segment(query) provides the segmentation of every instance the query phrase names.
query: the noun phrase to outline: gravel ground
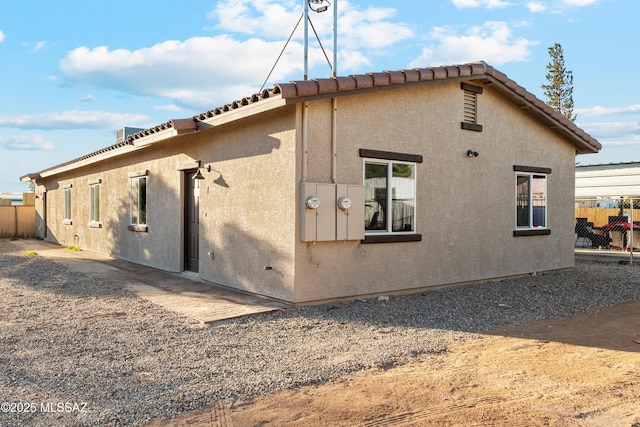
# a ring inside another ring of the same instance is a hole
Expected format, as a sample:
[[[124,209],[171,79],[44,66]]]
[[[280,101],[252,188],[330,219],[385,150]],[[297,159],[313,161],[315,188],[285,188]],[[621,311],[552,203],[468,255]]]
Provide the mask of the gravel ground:
[[[283,389],[324,382],[370,367],[388,368],[423,354],[444,352],[455,340],[469,339],[486,330],[527,320],[569,316],[640,298],[640,269],[635,265],[620,265],[615,261],[579,261],[575,270],[510,280],[441,289],[403,296],[392,296],[384,302],[374,298],[285,309],[279,312],[219,322],[206,326],[125,292],[109,283],[70,270],[48,259],[20,254],[10,242],[0,239],[0,387],[2,398],[0,426],[50,426],[139,425],[158,417],[168,418],[221,401],[242,400]]]

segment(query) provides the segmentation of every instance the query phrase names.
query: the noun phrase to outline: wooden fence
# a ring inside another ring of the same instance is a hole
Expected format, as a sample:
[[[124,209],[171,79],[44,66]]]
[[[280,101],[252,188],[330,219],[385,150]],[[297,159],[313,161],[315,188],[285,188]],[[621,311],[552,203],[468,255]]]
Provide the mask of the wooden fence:
[[[579,208],[575,208],[575,218],[587,218],[587,222],[592,222],[595,227],[601,227],[607,225],[609,222],[609,217],[619,215],[620,210],[617,208]],[[640,210],[634,209],[634,221],[640,221]],[[629,209],[625,209],[624,213],[629,215]]]
[[[2,205],[0,208],[0,238],[14,237],[25,238],[31,238],[35,237],[35,206],[13,205]]]

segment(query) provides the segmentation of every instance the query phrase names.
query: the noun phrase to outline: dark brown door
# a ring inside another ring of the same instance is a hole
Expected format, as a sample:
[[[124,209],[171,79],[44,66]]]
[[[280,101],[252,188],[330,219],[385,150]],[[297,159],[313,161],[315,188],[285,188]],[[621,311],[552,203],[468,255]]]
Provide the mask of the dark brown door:
[[[185,220],[184,229],[185,230],[184,237],[184,255],[185,265],[184,270],[192,272],[199,272],[199,186],[200,180],[194,180],[193,177],[197,171],[187,171],[185,174],[185,209],[184,216]]]

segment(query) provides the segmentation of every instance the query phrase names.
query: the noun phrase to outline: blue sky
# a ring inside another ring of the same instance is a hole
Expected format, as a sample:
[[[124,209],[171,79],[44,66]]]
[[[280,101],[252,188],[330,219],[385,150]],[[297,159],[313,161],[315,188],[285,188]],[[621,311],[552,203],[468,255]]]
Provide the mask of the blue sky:
[[[116,143],[116,130],[125,126],[148,128],[175,118],[185,118],[254,94],[260,89],[303,11],[303,0],[245,1],[92,0],[5,0],[0,20],[0,191],[27,191],[27,185],[18,178]],[[573,72],[576,123],[604,145],[601,154],[577,157],[581,164],[640,161],[640,90],[637,84],[640,0],[430,0],[426,1],[336,0],[338,10],[338,75],[455,64],[484,60],[542,99],[550,45],[561,43],[567,68]],[[303,79],[303,33],[301,24],[266,84]],[[314,38],[310,40],[309,78],[330,76],[331,71]],[[324,14],[309,13],[326,49],[331,49],[332,9]]]

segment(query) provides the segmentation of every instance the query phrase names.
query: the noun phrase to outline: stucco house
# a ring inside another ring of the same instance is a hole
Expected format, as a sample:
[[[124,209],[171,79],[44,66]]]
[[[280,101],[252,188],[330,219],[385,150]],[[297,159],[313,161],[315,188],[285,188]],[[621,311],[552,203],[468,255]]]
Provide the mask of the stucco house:
[[[574,267],[574,155],[598,152],[601,144],[499,71],[483,62],[290,82],[187,119],[174,120],[122,137],[115,145],[21,178],[36,181],[37,233],[48,241],[77,245],[83,249],[169,271],[195,275],[202,280],[295,303],[414,290],[436,286],[486,280]]]

